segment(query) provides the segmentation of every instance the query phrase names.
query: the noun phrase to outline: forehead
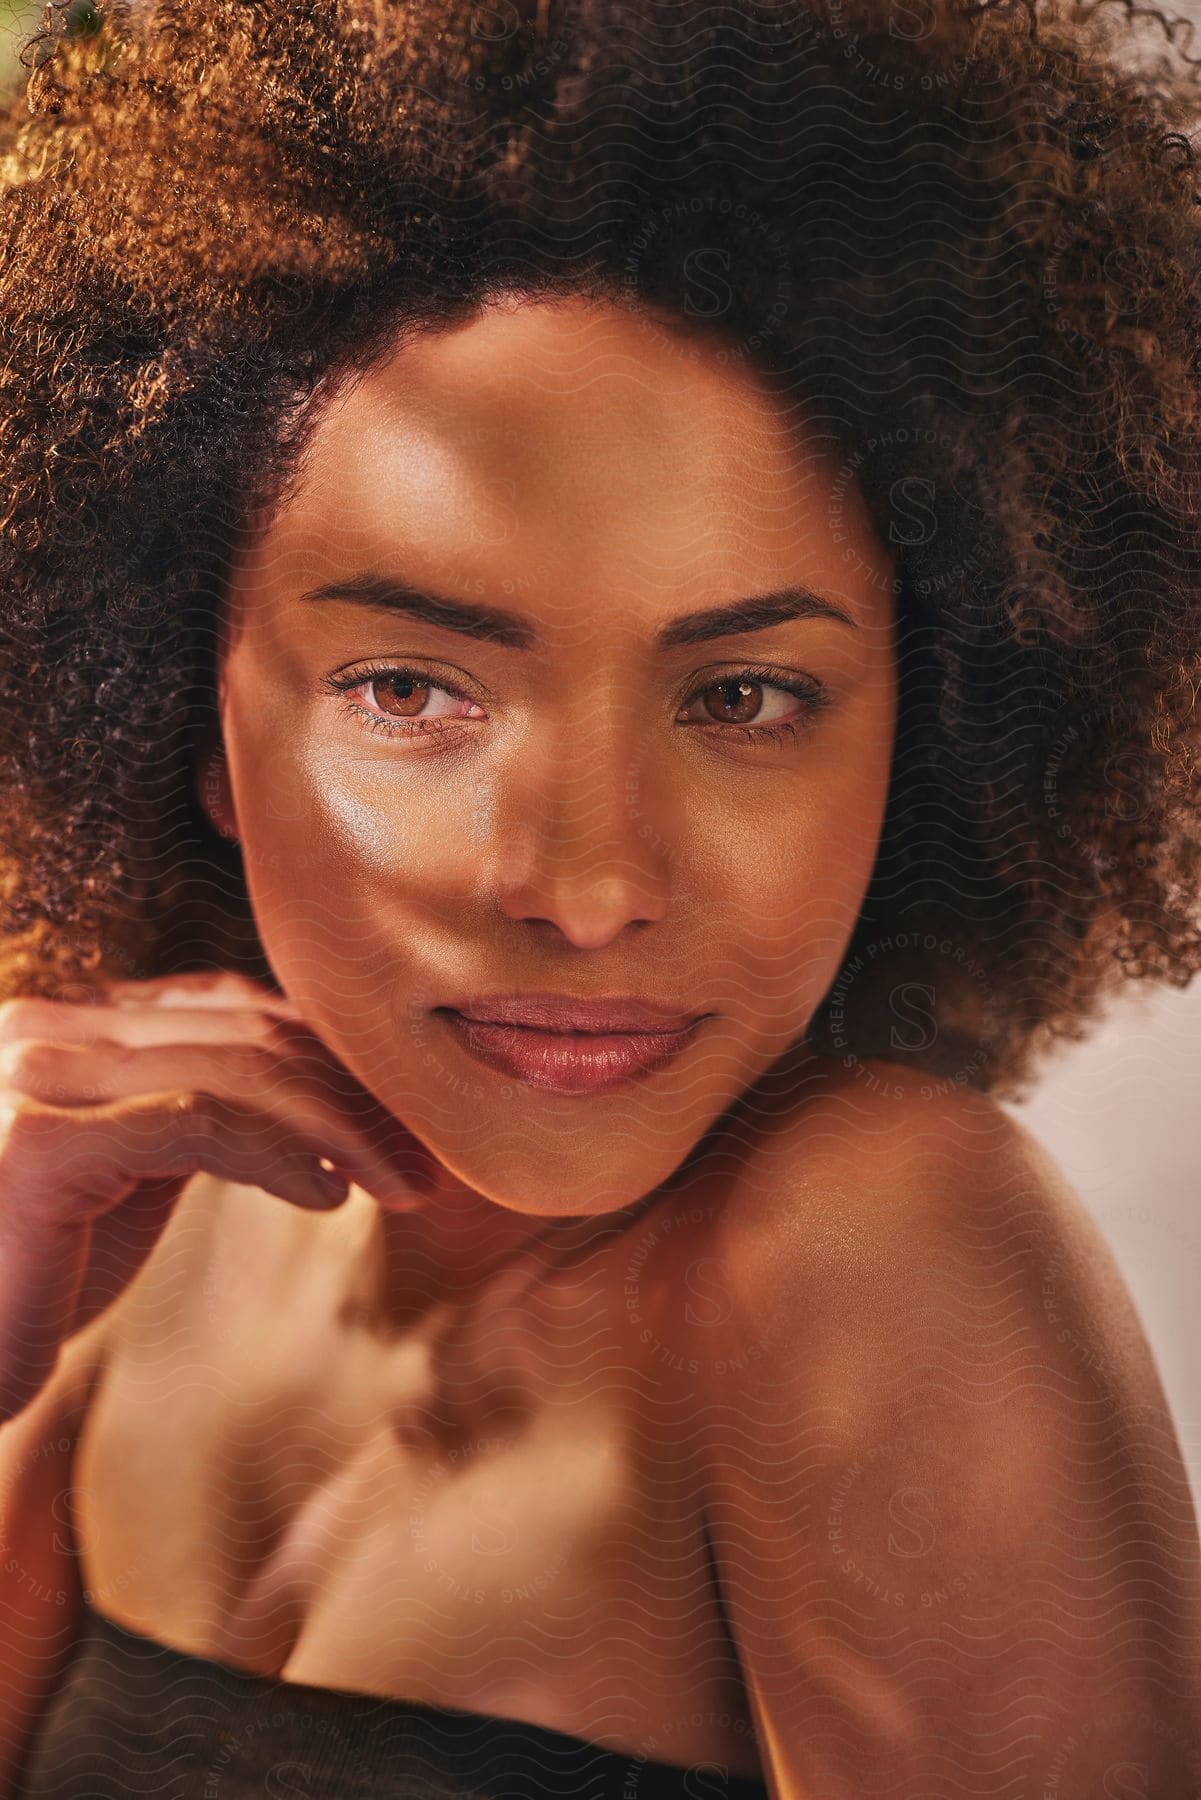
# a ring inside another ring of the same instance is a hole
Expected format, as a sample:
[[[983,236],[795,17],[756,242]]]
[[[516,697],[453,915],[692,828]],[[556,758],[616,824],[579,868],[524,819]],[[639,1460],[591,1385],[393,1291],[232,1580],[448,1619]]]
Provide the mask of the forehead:
[[[745,584],[756,554],[774,562],[829,551],[829,499],[836,462],[797,410],[743,359],[730,356],[714,335],[646,310],[576,295],[552,300],[504,297],[467,321],[397,341],[386,357],[340,384],[322,408],[288,504],[272,521],[260,550],[278,581],[358,564],[408,562],[404,572],[468,594],[496,586],[497,571],[523,591],[540,585],[531,570],[574,583],[619,580],[662,561],[679,575],[683,559],[702,562],[704,587]]]
[[[309,450],[302,492],[312,504],[331,479],[337,486],[358,467],[392,462],[389,473],[403,487],[404,466],[420,462],[424,477],[507,474],[520,485],[545,487],[551,499],[568,499],[577,479],[616,497],[637,494],[648,463],[669,463],[678,481],[690,487],[728,486],[732,466],[748,453],[778,464],[787,438],[800,438],[796,414],[743,362],[727,358],[719,342],[676,322],[607,302],[571,297],[552,301],[516,299],[494,302],[478,318],[398,343],[388,358],[348,384],[325,409]],[[808,459],[798,456],[795,473],[804,478]]]

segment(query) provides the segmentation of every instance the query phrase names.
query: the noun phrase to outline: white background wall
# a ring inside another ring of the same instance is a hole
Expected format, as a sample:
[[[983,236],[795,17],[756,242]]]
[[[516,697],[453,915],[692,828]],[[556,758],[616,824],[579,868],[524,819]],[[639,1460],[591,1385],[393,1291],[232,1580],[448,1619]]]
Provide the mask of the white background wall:
[[[1049,1063],[1029,1102],[1006,1107],[1053,1155],[1101,1228],[1135,1301],[1158,1364],[1190,1474],[1195,1502],[1201,1512],[1201,980],[1184,991],[1165,990],[1124,1000],[1087,1043],[1062,1047],[1058,1063]]]

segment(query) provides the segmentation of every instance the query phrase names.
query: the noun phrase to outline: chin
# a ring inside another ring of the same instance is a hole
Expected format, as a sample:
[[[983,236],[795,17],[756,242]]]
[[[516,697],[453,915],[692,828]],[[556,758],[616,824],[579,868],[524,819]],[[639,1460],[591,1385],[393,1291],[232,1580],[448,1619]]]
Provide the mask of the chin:
[[[498,1154],[466,1154],[452,1145],[426,1145],[450,1175],[504,1210],[540,1218],[600,1216],[630,1208],[660,1186],[687,1155],[691,1144],[682,1144],[677,1153],[658,1145],[653,1155],[633,1155],[628,1131],[619,1157],[601,1137],[582,1153],[577,1146],[571,1155],[540,1155],[528,1139],[518,1155],[513,1132],[502,1139]]]
[[[559,1195],[558,1200],[549,1193],[532,1196],[525,1194],[517,1195],[510,1192],[492,1193],[480,1188],[482,1195],[503,1210],[524,1216],[551,1219],[556,1218],[601,1217],[609,1213],[615,1213],[633,1204],[640,1196],[634,1195],[628,1198],[602,1200],[589,1204],[577,1197],[569,1204]]]

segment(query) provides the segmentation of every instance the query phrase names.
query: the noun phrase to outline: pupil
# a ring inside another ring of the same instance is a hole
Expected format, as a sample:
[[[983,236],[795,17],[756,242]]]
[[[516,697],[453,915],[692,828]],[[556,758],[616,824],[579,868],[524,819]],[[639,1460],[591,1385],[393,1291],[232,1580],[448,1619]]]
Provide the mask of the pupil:
[[[752,703],[759,684],[746,682],[732,678],[716,684],[716,689],[721,697],[721,703],[727,711],[727,715],[737,714],[736,722],[746,722],[754,717],[759,709],[758,702]]]
[[[406,712],[410,714],[421,710],[429,691],[429,684],[424,684],[412,678],[393,676],[384,685],[385,693],[390,692],[390,697],[399,703],[395,708],[389,704],[387,710]],[[415,705],[414,696],[418,697]]]

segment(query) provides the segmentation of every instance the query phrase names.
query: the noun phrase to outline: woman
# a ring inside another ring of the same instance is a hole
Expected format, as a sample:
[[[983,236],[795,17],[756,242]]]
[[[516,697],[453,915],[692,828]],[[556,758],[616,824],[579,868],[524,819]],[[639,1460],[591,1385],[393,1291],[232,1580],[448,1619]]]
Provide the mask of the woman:
[[[1197,1519],[1156,1369],[1115,1264],[1057,1169],[1003,1108],[1056,1037],[1078,1036],[1122,978],[1184,983],[1198,970],[1195,727],[1200,420],[1191,66],[1165,22],[1064,5],[887,14],[875,4],[543,4],[498,14],[412,4],[156,5],[94,12],[33,43],[28,93],[10,112],[3,295],[5,986],[3,1029],[3,1770],[14,1795],[678,1794],[1079,1796],[1201,1793]]]

